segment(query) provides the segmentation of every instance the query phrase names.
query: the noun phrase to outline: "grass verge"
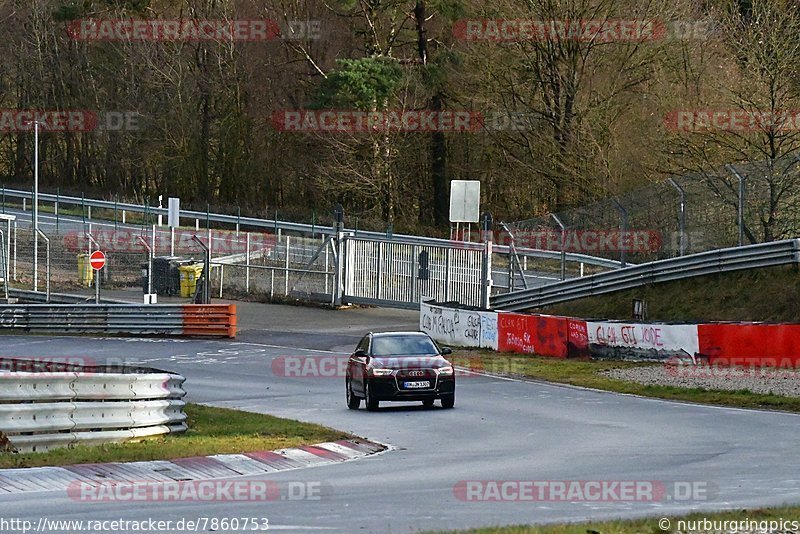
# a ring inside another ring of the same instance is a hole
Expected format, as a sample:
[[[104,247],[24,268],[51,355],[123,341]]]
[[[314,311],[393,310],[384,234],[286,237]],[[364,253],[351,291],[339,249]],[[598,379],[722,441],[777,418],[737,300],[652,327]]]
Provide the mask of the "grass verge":
[[[141,441],[93,446],[81,446],[38,453],[0,453],[0,468],[72,465],[70,464],[162,460],[193,456],[270,450],[348,438],[353,436],[322,426],[270,416],[229,409],[187,404],[185,411],[188,417],[189,430],[185,433],[149,438]]]
[[[620,520],[539,526],[524,525],[505,527],[495,527],[458,531],[439,532],[438,534],[585,534],[659,534],[683,532],[709,532],[722,530],[728,532],[783,532],[780,525],[771,524],[767,522],[784,520],[791,523],[783,525],[789,531],[798,531],[797,524],[792,526],[791,521],[800,521],[800,506],[784,506],[773,508],[746,510],[738,510],[726,512],[703,512],[680,516],[662,516],[633,520]],[[723,521],[753,521],[757,524],[751,524],[744,528],[717,528]],[[702,523],[694,523],[705,519],[718,524],[709,528],[704,528]],[[659,524],[665,518],[670,522]],[[685,521],[684,525],[678,522]]]
[[[559,383],[649,397],[735,407],[780,410],[800,413],[800,398],[750,392],[746,390],[732,391],[711,390],[655,385],[646,385],[635,382],[615,379],[602,375],[603,371],[647,365],[665,365],[661,363],[644,364],[639,362],[574,360],[566,360],[536,356],[503,354],[486,351],[459,350],[455,352],[454,363],[458,366],[504,375],[530,378]]]

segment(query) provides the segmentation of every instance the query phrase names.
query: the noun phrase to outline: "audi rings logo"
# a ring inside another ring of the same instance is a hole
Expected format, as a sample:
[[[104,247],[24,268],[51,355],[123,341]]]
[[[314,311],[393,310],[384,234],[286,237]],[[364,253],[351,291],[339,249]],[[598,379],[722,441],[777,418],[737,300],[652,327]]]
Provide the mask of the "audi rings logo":
[[[422,371],[417,370],[415,371],[411,371],[407,374],[411,377],[420,377],[424,376],[424,372]]]

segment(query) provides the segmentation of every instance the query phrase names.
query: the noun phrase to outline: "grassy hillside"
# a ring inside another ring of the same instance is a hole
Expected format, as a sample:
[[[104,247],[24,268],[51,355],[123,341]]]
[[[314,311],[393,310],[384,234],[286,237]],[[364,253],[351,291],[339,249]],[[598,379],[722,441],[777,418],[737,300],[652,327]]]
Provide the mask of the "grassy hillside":
[[[659,321],[765,321],[800,322],[800,271],[795,267],[776,267],[772,268],[706,276],[691,279],[652,285],[636,289],[578,300],[546,308],[540,311],[548,313],[590,318],[603,318],[628,320],[632,318],[632,299],[643,299],[647,302],[648,320]]]

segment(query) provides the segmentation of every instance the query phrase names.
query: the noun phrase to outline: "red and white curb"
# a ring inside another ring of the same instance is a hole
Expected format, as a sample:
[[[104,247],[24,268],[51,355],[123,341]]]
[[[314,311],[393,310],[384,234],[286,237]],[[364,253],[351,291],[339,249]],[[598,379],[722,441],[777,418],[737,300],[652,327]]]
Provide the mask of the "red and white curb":
[[[238,454],[224,454],[167,460],[100,464],[82,464],[60,467],[44,467],[0,469],[0,495],[10,493],[52,491],[66,491],[74,483],[102,484],[110,481],[140,483],[178,482],[226,479],[326,465],[354,460],[390,450],[390,446],[361,439],[351,439],[270,451],[263,451]]]

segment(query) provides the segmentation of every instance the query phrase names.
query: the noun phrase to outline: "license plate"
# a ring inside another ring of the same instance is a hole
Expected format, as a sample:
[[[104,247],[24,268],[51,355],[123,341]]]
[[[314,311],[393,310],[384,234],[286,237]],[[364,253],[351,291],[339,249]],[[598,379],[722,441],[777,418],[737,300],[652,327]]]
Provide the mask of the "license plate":
[[[409,389],[420,388],[429,388],[430,386],[430,381],[413,381],[409,382],[404,382],[404,387]]]

